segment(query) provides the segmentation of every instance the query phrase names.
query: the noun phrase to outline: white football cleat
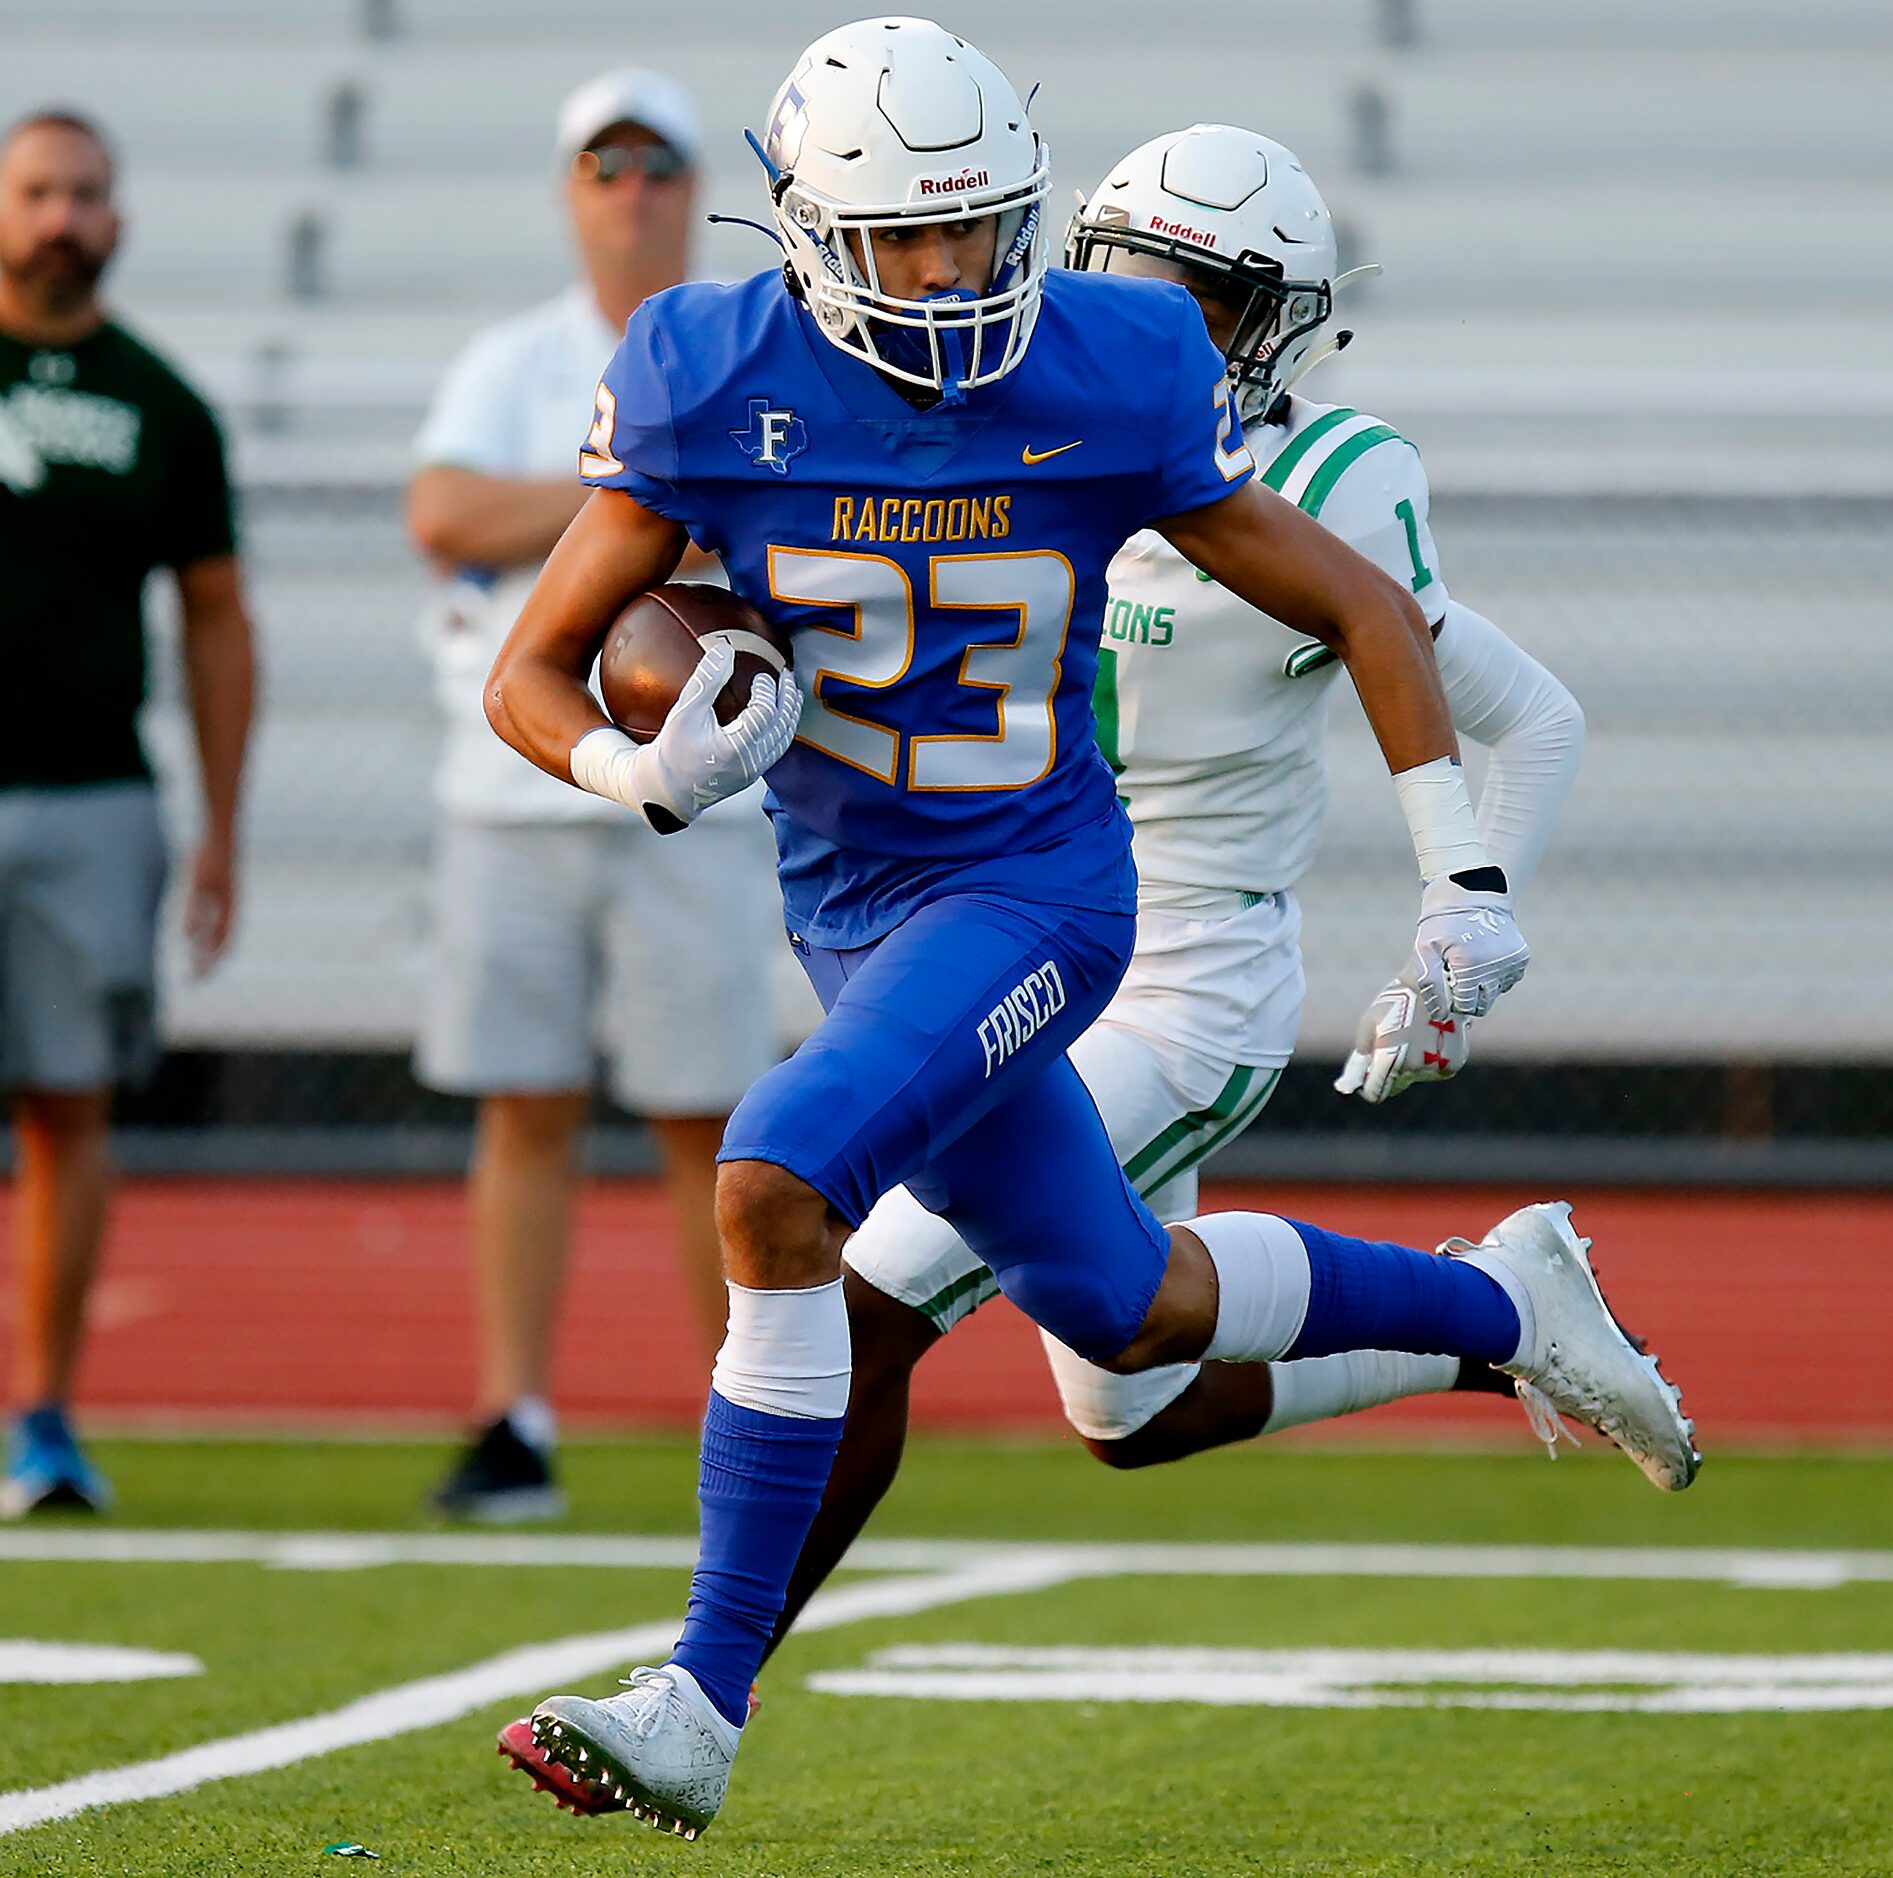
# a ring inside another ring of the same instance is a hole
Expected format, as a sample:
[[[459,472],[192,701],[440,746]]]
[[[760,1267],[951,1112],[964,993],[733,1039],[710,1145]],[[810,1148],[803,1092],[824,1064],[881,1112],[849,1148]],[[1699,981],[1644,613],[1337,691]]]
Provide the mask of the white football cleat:
[[[605,1785],[635,1818],[687,1840],[695,1840],[716,1816],[724,1800],[741,1730],[723,1719],[689,1671],[670,1664],[662,1668],[638,1667],[625,1682],[625,1692],[598,1701],[571,1695],[552,1696],[538,1705],[530,1719],[534,1740],[543,1752],[578,1778]]]
[[[1689,1487],[1700,1465],[1692,1424],[1682,1413],[1679,1392],[1662,1377],[1655,1358],[1644,1354],[1615,1321],[1599,1289],[1588,1258],[1590,1241],[1579,1237],[1570,1225],[1568,1202],[1528,1205],[1499,1222],[1477,1246],[1461,1239],[1449,1240],[1439,1249],[1484,1271],[1511,1294],[1525,1296],[1530,1319],[1516,1359],[1496,1366],[1540,1394],[1552,1409],[1598,1430],[1625,1452],[1654,1484],[1669,1492]],[[1520,1389],[1529,1414],[1533,1405]]]

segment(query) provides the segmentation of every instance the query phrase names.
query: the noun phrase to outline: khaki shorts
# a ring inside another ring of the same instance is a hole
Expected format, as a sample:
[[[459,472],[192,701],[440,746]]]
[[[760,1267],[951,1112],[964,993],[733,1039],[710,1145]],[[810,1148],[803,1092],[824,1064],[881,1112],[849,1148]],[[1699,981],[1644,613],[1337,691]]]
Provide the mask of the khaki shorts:
[[[590,1089],[602,1052],[613,1097],[629,1109],[662,1116],[724,1115],[778,1057],[772,958],[786,946],[769,827],[760,812],[708,816],[686,832],[661,838],[627,814],[621,822],[513,825],[447,819],[436,853],[433,936],[415,1072],[430,1088],[470,1095]]]
[[[157,1061],[153,956],[166,859],[154,788],[144,781],[0,790],[0,1084],[12,1089],[91,1090],[147,1077]]]

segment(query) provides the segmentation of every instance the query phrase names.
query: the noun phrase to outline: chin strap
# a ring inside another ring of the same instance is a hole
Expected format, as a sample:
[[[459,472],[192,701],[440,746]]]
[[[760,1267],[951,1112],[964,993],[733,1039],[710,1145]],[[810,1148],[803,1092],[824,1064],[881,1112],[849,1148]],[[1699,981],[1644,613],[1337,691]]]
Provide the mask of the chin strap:
[[[1342,330],[1327,342],[1312,350],[1299,361],[1294,371],[1276,383],[1279,396],[1286,397],[1291,388],[1317,365],[1349,347],[1355,335],[1351,330]]]
[[[750,218],[708,212],[705,217],[706,224],[731,224],[745,227],[765,235],[781,250],[785,245],[778,231]]]
[[[1352,330],[1341,330],[1329,341],[1311,350],[1297,365],[1292,373],[1277,382],[1277,390],[1284,395],[1315,366],[1347,348],[1356,336]],[[1368,263],[1351,269],[1335,278],[1330,284],[1330,295],[1337,295],[1342,288],[1352,283],[1381,275],[1384,270],[1380,264]]]

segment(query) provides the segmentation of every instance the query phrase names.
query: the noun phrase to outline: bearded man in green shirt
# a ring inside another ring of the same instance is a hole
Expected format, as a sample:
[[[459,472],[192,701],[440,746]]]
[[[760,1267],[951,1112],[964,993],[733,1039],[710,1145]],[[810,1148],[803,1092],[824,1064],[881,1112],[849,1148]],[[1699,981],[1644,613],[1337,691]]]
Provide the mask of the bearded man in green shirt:
[[[253,635],[242,592],[221,441],[210,411],[168,366],[106,314],[98,285],[119,241],[112,152],[93,126],[65,112],[42,112],[17,123],[0,142],[0,671],[0,1083],[10,1103],[16,1153],[11,1235],[18,1301],[11,1383],[14,1402],[0,1514],[106,1503],[108,1488],[77,1447],[67,1416],[110,1189],[107,1133],[113,1084],[145,1074],[155,1059],[152,952],[165,863],[152,778],[136,725],[146,683],[141,595],[154,568],[173,572],[181,601],[184,667],[203,785],[202,835],[190,862],[184,927],[200,971],[223,951],[232,927],[239,786],[252,709]]]

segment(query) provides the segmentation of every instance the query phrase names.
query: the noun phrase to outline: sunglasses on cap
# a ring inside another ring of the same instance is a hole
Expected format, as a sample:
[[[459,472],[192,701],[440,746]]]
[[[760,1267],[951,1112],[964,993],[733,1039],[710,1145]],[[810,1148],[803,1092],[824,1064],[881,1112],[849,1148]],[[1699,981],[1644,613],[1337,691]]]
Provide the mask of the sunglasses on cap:
[[[637,173],[654,182],[667,182],[681,177],[690,167],[687,158],[671,144],[661,143],[636,146],[610,144],[585,148],[573,161],[573,173],[581,179],[607,185],[628,174]]]

